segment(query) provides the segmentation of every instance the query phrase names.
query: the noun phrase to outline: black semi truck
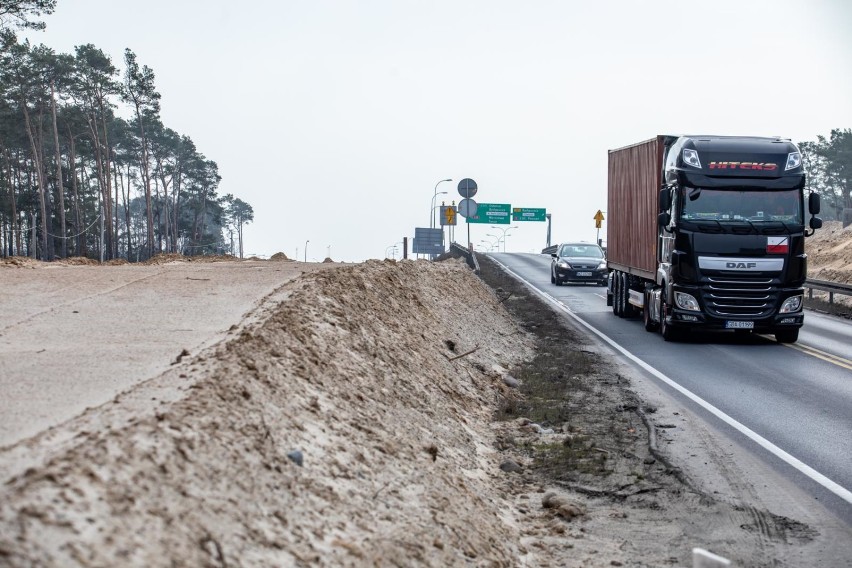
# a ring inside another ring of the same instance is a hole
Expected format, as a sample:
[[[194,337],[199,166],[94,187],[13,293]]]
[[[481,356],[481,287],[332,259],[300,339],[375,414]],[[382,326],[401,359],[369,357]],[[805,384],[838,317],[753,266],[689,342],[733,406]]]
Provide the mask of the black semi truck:
[[[810,233],[806,228],[804,189],[805,181],[801,152],[790,140],[778,138],[711,136],[661,136],[609,152],[608,189],[607,265],[610,270],[607,303],[618,317],[642,317],[647,331],[660,330],[666,341],[676,340],[690,330],[734,330],[739,333],[773,333],[778,342],[795,343],[803,320],[803,292],[807,263],[803,240],[821,226],[819,194],[811,193],[807,199]]]

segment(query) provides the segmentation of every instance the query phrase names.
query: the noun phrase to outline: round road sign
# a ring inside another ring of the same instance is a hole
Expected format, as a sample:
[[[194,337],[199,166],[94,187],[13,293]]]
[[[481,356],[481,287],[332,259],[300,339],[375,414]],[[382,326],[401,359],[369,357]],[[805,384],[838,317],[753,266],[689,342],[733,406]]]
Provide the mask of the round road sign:
[[[459,182],[458,187],[458,191],[461,196],[465,198],[472,198],[477,192],[477,185],[474,180],[469,178],[465,178]]]
[[[466,198],[460,201],[457,207],[459,216],[460,215],[467,218],[475,218],[477,214],[478,208],[478,204],[474,200]]]

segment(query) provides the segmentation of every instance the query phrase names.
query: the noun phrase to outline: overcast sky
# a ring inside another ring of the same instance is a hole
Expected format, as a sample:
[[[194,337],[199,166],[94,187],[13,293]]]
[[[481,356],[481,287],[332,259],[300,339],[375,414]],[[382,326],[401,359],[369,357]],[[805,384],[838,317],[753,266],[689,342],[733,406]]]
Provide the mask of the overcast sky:
[[[606,208],[607,150],[665,134],[781,135],[800,142],[852,124],[852,3],[843,1],[537,1],[275,0],[248,2],[169,0],[60,0],[44,32],[28,34],[31,40],[71,54],[75,45],[92,43],[106,52],[123,71],[123,49],[129,47],[156,75],[164,124],[192,138],[201,152],[218,163],[222,179],[220,194],[231,193],[253,205],[256,220],[245,228],[245,253],[268,256],[280,251],[304,261],[307,240],[307,260],[321,261],[329,251],[333,260],[356,261],[388,255],[419,227],[428,227],[431,201],[438,180],[454,179],[439,185],[437,202],[459,200],[457,181],[471,177],[480,186],[475,201],[545,209],[553,216],[553,241],[596,239],[593,214]],[[539,252],[546,243],[546,223],[526,222],[508,232],[507,251]],[[472,224],[471,241],[478,246],[488,233],[502,234],[487,225]],[[467,226],[456,226],[456,240],[466,242]]]

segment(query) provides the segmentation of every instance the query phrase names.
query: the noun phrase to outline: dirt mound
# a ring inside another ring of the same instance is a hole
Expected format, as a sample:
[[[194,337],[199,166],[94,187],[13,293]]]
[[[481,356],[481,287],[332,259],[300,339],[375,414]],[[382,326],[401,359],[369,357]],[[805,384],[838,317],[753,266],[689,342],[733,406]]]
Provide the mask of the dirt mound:
[[[501,472],[490,422],[507,387],[502,380],[507,368],[532,355],[530,338],[511,320],[496,297],[460,262],[373,262],[305,275],[290,285],[290,297],[278,305],[267,320],[201,356],[184,359],[179,371],[187,387],[185,398],[75,437],[71,448],[4,484],[0,510],[0,557],[6,565],[377,565],[517,565],[521,555],[517,510],[502,496],[509,492],[513,474]],[[448,301],[464,289],[465,302]]]
[[[334,261],[329,257],[327,257],[321,262],[326,263],[334,263]]]
[[[270,260],[275,261],[285,261],[290,260],[285,253],[281,252],[277,252],[270,257]]]
[[[59,259],[55,261],[58,264],[72,266],[97,266],[101,263],[97,260],[85,257],[69,257],[64,259]]]
[[[44,262],[27,257],[17,256],[12,256],[14,257],[0,258],[0,267],[17,268],[35,268],[44,266]]]
[[[191,262],[224,262],[237,261],[242,260],[237,257],[233,255],[201,255],[199,256],[193,256],[185,257]]]
[[[829,221],[812,236],[806,239],[806,250],[809,261],[809,277],[822,280],[829,280],[848,284],[852,283],[852,224],[844,229],[839,221]]]
[[[160,253],[142,262],[143,265],[159,265],[174,262],[187,262],[189,258],[181,254],[173,253]]]
[[[822,228],[817,230],[813,236],[806,238],[806,252],[808,256],[808,278],[844,284],[852,284],[852,224],[844,229],[840,221],[827,221]],[[827,292],[813,290],[813,298],[826,304],[813,306],[818,309],[834,311],[833,306],[827,304],[829,297]],[[841,310],[848,310],[852,305],[852,296],[838,294],[834,296],[833,303]]]

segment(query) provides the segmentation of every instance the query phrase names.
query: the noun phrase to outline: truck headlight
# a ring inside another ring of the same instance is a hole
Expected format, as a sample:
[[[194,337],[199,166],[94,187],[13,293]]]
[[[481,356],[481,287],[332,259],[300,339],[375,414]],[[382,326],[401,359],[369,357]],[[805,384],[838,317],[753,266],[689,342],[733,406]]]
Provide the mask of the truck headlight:
[[[692,149],[684,149],[682,153],[683,161],[687,165],[700,169],[702,167],[699,159],[697,151]]]
[[[801,307],[802,303],[802,295],[797,295],[786,299],[783,303],[780,309],[780,313],[790,313],[799,311]]]
[[[681,309],[691,311],[701,311],[697,301],[694,296],[686,293],[680,292],[675,292],[675,302],[677,306]]]
[[[785,171],[797,168],[801,166],[802,162],[802,158],[800,152],[793,152],[788,154],[787,163],[786,161]]]

